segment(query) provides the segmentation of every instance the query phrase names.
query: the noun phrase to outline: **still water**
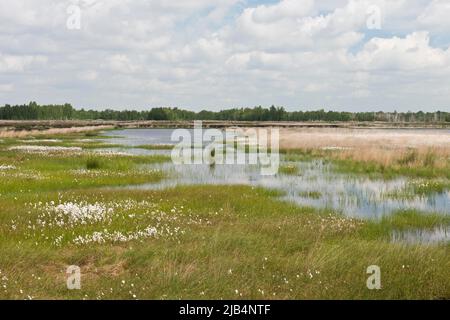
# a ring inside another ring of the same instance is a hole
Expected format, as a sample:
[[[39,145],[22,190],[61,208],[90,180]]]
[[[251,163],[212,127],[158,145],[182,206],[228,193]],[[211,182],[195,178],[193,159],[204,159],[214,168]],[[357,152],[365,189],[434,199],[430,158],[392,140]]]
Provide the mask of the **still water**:
[[[289,163],[282,160],[281,165],[289,164],[298,168],[297,173],[293,175],[278,174],[273,176],[264,176],[260,174],[260,168],[255,165],[175,165],[170,162],[151,166],[169,173],[169,178],[155,184],[147,184],[131,188],[162,189],[179,185],[203,185],[208,184],[225,185],[239,184],[265,187],[280,190],[283,194],[282,198],[300,205],[336,211],[352,217],[369,218],[378,218],[396,211],[409,209],[432,213],[450,214],[450,191],[421,195],[412,194],[407,197],[399,197],[395,195],[407,190],[411,181],[407,178],[400,178],[392,180],[376,180],[361,176],[345,175],[334,172],[332,165],[321,160],[302,162]],[[129,148],[118,148],[114,150],[135,154],[170,154],[170,150],[146,150],[132,147],[149,144],[176,144],[171,139],[172,129],[128,129],[107,132],[106,135],[114,136],[106,142],[125,145]]]
[[[415,244],[416,243],[427,244],[431,245],[450,242],[450,228],[441,226],[434,229],[428,230],[421,230],[421,229],[402,231],[397,231],[393,232],[391,236],[392,242],[399,243]]]

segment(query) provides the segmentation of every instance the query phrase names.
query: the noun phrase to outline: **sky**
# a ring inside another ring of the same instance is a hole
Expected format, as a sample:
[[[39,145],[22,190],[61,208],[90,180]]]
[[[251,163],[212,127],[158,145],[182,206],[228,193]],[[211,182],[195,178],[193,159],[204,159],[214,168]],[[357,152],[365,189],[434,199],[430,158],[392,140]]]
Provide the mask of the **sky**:
[[[0,104],[19,104],[35,101],[41,104],[70,103],[78,108],[146,109],[163,106],[178,107],[193,110],[218,110],[227,108],[278,105],[290,110],[313,110],[321,108],[342,111],[450,111],[450,0],[221,0],[18,0],[12,1],[0,0]]]

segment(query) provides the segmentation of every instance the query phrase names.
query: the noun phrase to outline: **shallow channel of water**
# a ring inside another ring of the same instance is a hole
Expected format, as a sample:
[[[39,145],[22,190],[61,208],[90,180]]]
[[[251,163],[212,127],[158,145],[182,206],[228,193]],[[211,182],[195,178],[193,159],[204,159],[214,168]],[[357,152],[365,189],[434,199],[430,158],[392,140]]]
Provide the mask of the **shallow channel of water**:
[[[298,167],[298,174],[292,175],[278,174],[274,176],[261,176],[259,167],[255,165],[175,165],[171,163],[167,163],[151,166],[170,173],[170,178],[155,184],[142,185],[138,188],[161,189],[178,185],[223,184],[241,184],[259,186],[281,190],[285,194],[283,198],[302,205],[335,210],[354,217],[375,218],[400,210],[414,209],[425,212],[433,212],[450,214],[450,191],[446,192],[400,198],[393,195],[397,192],[405,190],[410,182],[408,178],[400,178],[392,180],[376,180],[361,176],[354,176],[335,173],[331,165],[320,160],[308,162],[288,163]],[[107,135],[124,137],[108,139],[108,143],[121,144],[130,147],[148,144],[175,144],[170,139],[172,129],[127,129],[107,132]],[[113,150],[134,154],[170,154],[170,150],[147,150],[135,148],[117,148]]]

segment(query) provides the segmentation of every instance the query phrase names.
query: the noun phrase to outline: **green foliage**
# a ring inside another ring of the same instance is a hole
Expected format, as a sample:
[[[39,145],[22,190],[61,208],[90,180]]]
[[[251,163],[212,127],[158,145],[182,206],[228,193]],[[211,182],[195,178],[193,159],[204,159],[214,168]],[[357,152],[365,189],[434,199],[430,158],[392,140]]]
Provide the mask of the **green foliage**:
[[[437,155],[431,151],[429,151],[425,156],[425,157],[423,162],[424,166],[428,167],[432,167],[434,166],[437,159]]]
[[[299,169],[296,165],[292,164],[287,164],[289,165],[283,165],[279,167],[279,172],[280,174],[289,175],[296,175],[299,173]]]
[[[272,106],[268,109],[261,106],[250,108],[235,108],[216,112],[204,110],[197,112],[189,111],[176,108],[161,107],[143,111],[129,110],[118,111],[109,109],[99,111],[95,110],[75,109],[69,104],[59,105],[39,105],[35,102],[31,102],[27,105],[6,105],[0,108],[0,119],[8,120],[104,120],[130,121],[135,120],[155,120],[159,121],[198,120],[247,121],[324,121],[328,122],[343,121],[350,121],[371,122],[375,121],[398,122],[422,122],[437,123],[450,122],[450,113],[442,112],[393,113],[377,112],[360,112],[356,113],[319,110],[315,111],[297,111],[289,112],[283,107]]]
[[[440,181],[435,181],[431,180],[429,181],[424,181],[412,182],[411,186],[414,192],[414,194],[419,194],[424,195],[434,193],[441,193],[445,191],[448,186],[448,184]]]
[[[413,163],[417,161],[418,157],[418,154],[416,150],[412,150],[410,151],[398,161],[400,165],[408,165]]]
[[[315,299],[426,299],[449,298],[448,246],[403,245],[388,242],[392,229],[405,230],[416,227],[432,227],[448,223],[445,217],[427,216],[412,212],[403,212],[379,221],[367,222],[327,215],[274,199],[262,189],[240,186],[185,186],[171,189],[151,191],[102,189],[76,190],[65,192],[22,194],[16,199],[0,198],[3,213],[0,219],[0,250],[2,275],[8,278],[7,288],[0,292],[1,299],[23,299],[30,295],[37,299]],[[118,206],[122,201],[152,204],[152,210],[167,213],[161,217],[177,217],[169,226],[179,227],[185,232],[173,237],[163,236],[124,243],[98,243],[74,246],[64,240],[59,248],[45,238],[52,239],[61,234],[65,240],[106,227],[101,224],[82,225],[67,229],[54,227],[43,228],[43,233],[29,231],[29,220],[34,225],[39,213],[30,210],[23,204],[28,203],[58,201],[62,197],[65,201],[77,199],[114,205],[115,213],[107,230],[125,231],[138,229],[153,223],[155,218],[148,211],[148,207]],[[66,290],[64,273],[68,265],[80,266],[82,273],[82,290]],[[382,278],[383,290],[367,290],[367,266],[378,264],[384,272]],[[209,223],[187,224],[193,219]],[[16,227],[11,229],[11,219]]]
[[[315,200],[322,198],[322,193],[318,191],[308,191],[304,192],[301,192],[299,195],[302,197],[306,198],[317,199]]]
[[[0,155],[0,164],[14,164],[18,169],[6,173],[0,184],[0,264],[2,287],[0,299],[266,299],[448,299],[450,283],[448,244],[432,246],[417,244],[407,245],[390,242],[390,235],[396,230],[427,229],[450,225],[449,217],[406,210],[377,220],[362,221],[334,214],[328,210],[316,210],[277,199],[283,195],[280,191],[246,186],[179,186],[162,190],[143,190],[132,188],[111,188],[159,181],[166,177],[165,172],[151,170],[142,165],[162,162],[171,159],[163,156],[137,156],[90,154],[24,154],[3,149]],[[41,208],[61,204],[96,205],[114,210],[107,220],[75,224],[42,224],[46,219],[55,218],[53,211]],[[93,233],[118,232],[125,234],[141,231],[150,225],[159,230],[156,237],[132,239],[125,242],[100,241],[76,245],[73,240]],[[366,290],[367,267],[375,263],[383,270],[383,290]],[[82,290],[67,290],[65,272],[68,265],[78,265],[82,271]],[[311,151],[285,152],[284,157],[308,158],[317,156]],[[19,142],[12,139],[3,139],[1,147]],[[439,187],[431,184],[419,187],[423,190]],[[318,196],[319,192],[309,192],[308,197]],[[72,139],[79,139],[78,133]]]
[[[103,166],[102,165],[101,161],[97,158],[88,158],[86,162],[86,169],[90,170],[94,170],[99,169]]]
[[[168,145],[158,144],[155,144],[151,145],[143,145],[137,146],[137,148],[149,150],[172,150],[174,147],[174,145]]]

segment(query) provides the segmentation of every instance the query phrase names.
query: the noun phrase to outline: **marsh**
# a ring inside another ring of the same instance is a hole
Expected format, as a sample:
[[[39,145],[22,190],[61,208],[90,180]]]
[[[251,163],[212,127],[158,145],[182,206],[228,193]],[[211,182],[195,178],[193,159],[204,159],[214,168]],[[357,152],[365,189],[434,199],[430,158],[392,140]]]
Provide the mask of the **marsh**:
[[[0,257],[0,297],[10,299],[294,299],[360,298],[365,299],[448,298],[450,269],[448,229],[450,225],[449,202],[449,163],[446,131],[406,133],[413,140],[407,145],[390,143],[388,148],[379,134],[364,133],[371,145],[359,144],[362,140],[348,137],[348,131],[333,130],[333,142],[327,138],[329,130],[313,131],[317,141],[306,131],[308,145],[298,145],[304,131],[297,132],[289,145],[281,144],[280,172],[272,176],[262,176],[257,165],[176,165],[172,163],[169,136],[170,130],[140,129],[91,132],[62,132],[58,134],[2,138],[0,145]],[[366,268],[375,264],[381,267],[384,290],[369,291],[366,287]],[[66,268],[73,265],[80,266],[83,291],[66,289]],[[365,154],[369,148],[376,148],[376,153]]]

